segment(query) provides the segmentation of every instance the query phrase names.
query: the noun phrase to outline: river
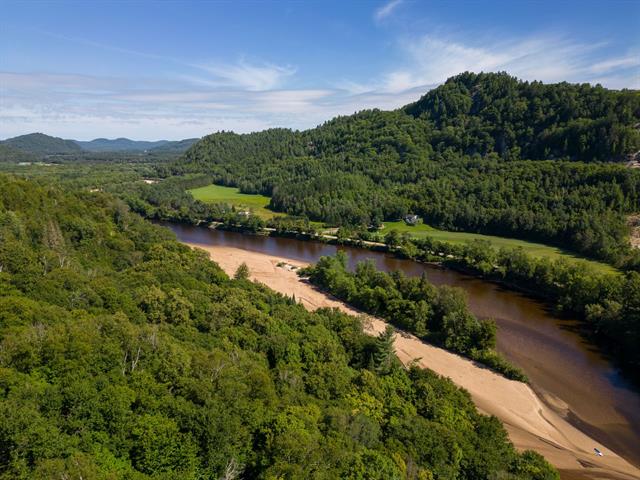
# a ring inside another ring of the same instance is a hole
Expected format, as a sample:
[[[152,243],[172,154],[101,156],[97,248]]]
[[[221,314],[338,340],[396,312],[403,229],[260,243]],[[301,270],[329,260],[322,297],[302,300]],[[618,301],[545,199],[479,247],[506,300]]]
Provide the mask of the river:
[[[436,266],[396,258],[388,254],[361,249],[285,238],[257,236],[178,224],[163,223],[172,229],[180,241],[212,245],[224,245],[310,263],[315,263],[322,255],[334,255],[338,249],[347,252],[352,267],[359,261],[370,258],[374,260],[379,269],[386,271],[401,270],[407,275],[418,276],[425,272],[430,281],[437,285],[452,285],[466,290],[470,310],[480,318],[494,318],[498,326],[497,349],[510,361],[521,368],[529,377],[533,388],[554,408],[565,412],[571,422],[636,466],[640,468],[640,395],[603,356],[578,334],[579,321],[559,318],[551,314],[542,303],[493,283]]]

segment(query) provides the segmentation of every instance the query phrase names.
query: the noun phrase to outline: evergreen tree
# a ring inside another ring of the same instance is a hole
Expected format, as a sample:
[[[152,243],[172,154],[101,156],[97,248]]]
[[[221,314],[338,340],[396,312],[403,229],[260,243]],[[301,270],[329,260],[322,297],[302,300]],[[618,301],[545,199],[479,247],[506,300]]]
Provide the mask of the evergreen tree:
[[[234,275],[234,279],[239,280],[248,280],[250,275],[250,271],[246,263],[242,262],[238,267]]]
[[[395,330],[392,326],[388,325],[387,326],[384,331],[377,336],[375,343],[374,363],[377,372],[382,374],[390,372],[394,364],[395,356],[394,340]]]

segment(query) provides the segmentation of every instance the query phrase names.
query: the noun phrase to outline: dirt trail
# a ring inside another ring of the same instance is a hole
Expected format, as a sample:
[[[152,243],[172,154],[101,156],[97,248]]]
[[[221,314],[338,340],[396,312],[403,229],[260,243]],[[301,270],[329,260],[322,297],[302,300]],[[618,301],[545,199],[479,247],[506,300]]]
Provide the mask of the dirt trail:
[[[542,399],[529,385],[509,380],[464,358],[423,342],[409,334],[403,333],[396,336],[395,344],[397,356],[406,364],[418,358],[420,365],[451,379],[455,383],[469,391],[475,404],[481,411],[498,417],[504,424],[514,445],[519,449],[532,449],[544,455],[561,473],[562,478],[569,480],[579,479],[640,480],[640,471],[625,460],[569,423],[564,416],[569,413],[565,405],[561,405],[549,398]],[[231,276],[242,262],[247,263],[252,278],[283,294],[292,295],[308,309],[312,310],[322,307],[334,307],[352,315],[361,315],[361,313],[319,291],[296,275],[295,267],[306,266],[301,262],[231,247],[196,244],[187,244],[205,251]],[[364,330],[371,335],[384,330],[386,324],[380,319],[367,317]],[[598,448],[605,456],[599,457],[594,454],[594,447]]]

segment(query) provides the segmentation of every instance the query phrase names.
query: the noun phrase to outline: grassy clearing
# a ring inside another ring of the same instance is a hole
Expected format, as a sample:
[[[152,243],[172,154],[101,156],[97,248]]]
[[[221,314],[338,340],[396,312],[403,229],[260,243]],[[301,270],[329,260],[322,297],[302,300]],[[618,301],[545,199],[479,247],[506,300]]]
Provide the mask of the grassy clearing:
[[[240,192],[238,188],[215,185],[209,185],[207,186],[188,190],[194,198],[206,203],[222,203],[249,210],[263,219],[267,219],[284,214],[266,208],[270,201],[270,197],[254,194],[245,194]]]
[[[396,222],[384,222],[385,228],[380,232],[384,234],[392,230],[396,230],[400,232],[407,232],[416,237],[423,237],[428,236],[437,240],[451,243],[460,244],[475,240],[488,240],[495,248],[506,247],[511,248],[522,247],[532,256],[558,258],[563,257],[576,261],[580,261],[588,264],[601,273],[614,273],[618,271],[609,265],[597,261],[589,260],[555,247],[527,241],[503,237],[463,232],[454,232],[439,230],[428,225],[422,224],[410,226],[403,221]],[[268,219],[278,215],[285,215],[266,208],[270,200],[268,196],[240,193],[237,188],[214,185],[210,185],[190,190],[189,191],[196,199],[209,203],[225,203],[250,210],[264,219]],[[316,227],[321,228],[322,224],[318,222],[312,222]]]
[[[503,247],[512,248],[522,247],[528,253],[533,256],[540,257],[549,257],[553,259],[562,257],[586,263],[601,273],[614,273],[618,271],[608,264],[584,258],[572,253],[553,246],[516,239],[482,234],[463,232],[455,232],[440,230],[425,224],[420,224],[413,226],[408,225],[403,221],[397,222],[384,222],[385,227],[381,232],[384,234],[392,230],[396,230],[400,232],[407,232],[415,237],[431,237],[437,240],[456,244],[460,244],[476,240],[485,240],[490,242],[495,248],[499,248]]]

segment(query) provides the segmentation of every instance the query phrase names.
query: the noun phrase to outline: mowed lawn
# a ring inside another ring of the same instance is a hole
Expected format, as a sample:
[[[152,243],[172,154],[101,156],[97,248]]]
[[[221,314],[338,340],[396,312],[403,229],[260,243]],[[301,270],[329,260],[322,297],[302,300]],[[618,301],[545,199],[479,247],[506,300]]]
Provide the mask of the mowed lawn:
[[[263,219],[268,219],[283,214],[266,208],[270,201],[270,197],[256,194],[249,194],[241,193],[238,188],[215,185],[206,186],[188,190],[194,198],[206,203],[220,203],[232,205],[237,208],[249,210]]]
[[[416,237],[430,237],[437,240],[456,244],[460,244],[476,240],[484,240],[488,241],[496,248],[504,247],[511,248],[521,247],[529,254],[533,256],[540,257],[544,256],[554,258],[564,257],[576,261],[580,261],[590,265],[598,271],[604,273],[612,273],[619,272],[613,267],[604,263],[584,258],[580,256],[553,246],[516,239],[482,234],[463,232],[456,232],[440,230],[425,224],[420,224],[413,226],[408,225],[403,221],[395,222],[384,222],[385,228],[380,232],[385,234],[392,230],[396,230],[400,232],[407,232]]]

